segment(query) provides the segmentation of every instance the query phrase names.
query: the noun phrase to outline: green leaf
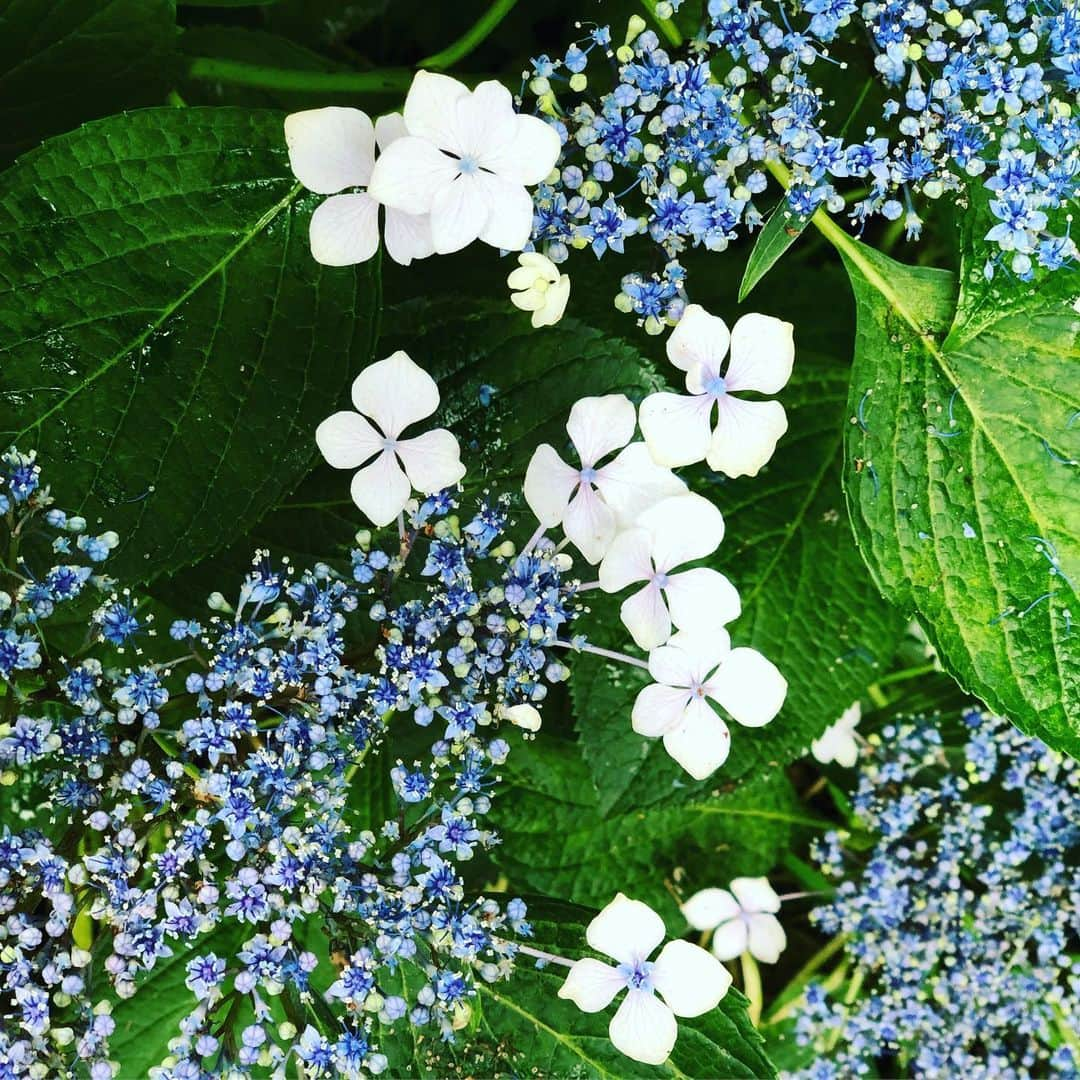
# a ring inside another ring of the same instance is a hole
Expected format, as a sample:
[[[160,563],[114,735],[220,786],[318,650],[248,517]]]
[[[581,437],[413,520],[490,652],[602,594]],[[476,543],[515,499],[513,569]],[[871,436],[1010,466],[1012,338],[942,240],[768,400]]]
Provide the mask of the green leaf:
[[[304,196],[289,173],[279,114],[227,109],[157,109],[102,121],[55,140],[23,159],[0,179],[0,320],[5,390],[0,398],[0,442],[36,447],[54,477],[60,503],[120,532],[123,544],[110,568],[129,579],[147,579],[193,562],[245,531],[299,481],[313,462],[313,428],[343,399],[350,379],[370,359],[379,276],[373,263],[345,271],[320,267],[309,255],[306,220],[318,197]]]
[[[7,160],[46,137],[74,128],[80,123],[132,107],[162,102],[175,73],[175,16],[173,0],[54,0],[46,6],[32,0],[11,0],[0,7],[0,159]]]
[[[528,958],[522,956],[510,981],[478,984],[478,995],[483,1011],[480,1033],[489,1032],[501,1054],[503,1069],[519,1076],[527,1071],[542,1076],[616,1078],[633,1077],[768,1078],[776,1075],[763,1050],[764,1044],[746,1014],[746,999],[735,989],[729,990],[717,1008],[695,1019],[680,1019],[678,1037],[668,1062],[656,1068],[631,1061],[612,1046],[607,1030],[615,1006],[595,1014],[584,1013],[572,1003],[556,996],[566,976],[566,968],[554,964],[540,969],[528,967]],[[530,917],[535,933],[531,946],[572,959],[586,955],[585,929],[593,914],[569,904],[530,903]]]
[[[775,208],[759,234],[746,264],[737,299],[742,302],[798,238],[809,224],[810,216],[795,214],[789,208],[785,198]]]
[[[678,909],[663,880],[679,866],[694,866],[709,854],[731,876],[764,874],[775,865],[779,852],[789,846],[793,828],[819,826],[797,802],[787,778],[780,772],[738,786],[694,783],[666,759],[650,756],[635,776],[632,789],[607,814],[602,813],[588,768],[574,742],[544,736],[509,757],[501,771],[508,785],[497,794],[501,845],[492,852],[495,862],[508,874],[514,887],[564,897],[583,904],[603,906],[620,890],[646,901],[670,920],[679,920]]]
[[[1080,402],[1075,375],[1080,320],[1064,290],[1076,287],[1062,278],[1034,289],[1011,280],[987,289],[968,247],[960,292],[951,273],[902,265],[856,242],[841,247],[856,299],[859,323],[848,410],[858,421],[848,428],[845,482],[850,512],[865,560],[883,591],[900,607],[917,615],[947,667],[964,687],[1053,747],[1080,757],[1080,662],[1074,642],[1075,583],[1080,582],[1080,517],[1075,513],[1080,426],[1074,423]]]

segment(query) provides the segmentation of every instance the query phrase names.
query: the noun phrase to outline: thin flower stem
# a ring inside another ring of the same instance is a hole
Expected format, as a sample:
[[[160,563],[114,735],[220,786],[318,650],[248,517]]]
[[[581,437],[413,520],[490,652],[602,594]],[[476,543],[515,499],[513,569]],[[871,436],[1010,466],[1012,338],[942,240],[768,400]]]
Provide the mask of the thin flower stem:
[[[414,74],[409,69],[384,69],[367,72],[326,72],[294,70],[213,57],[196,57],[191,60],[187,73],[190,78],[207,82],[216,82],[262,89],[295,91],[322,94],[336,92],[361,93],[406,94]]]
[[[808,961],[793,977],[773,1003],[766,1019],[767,1025],[780,1022],[796,1011],[801,1003],[805,986],[816,972],[831,960],[843,947],[847,940],[847,934],[839,934],[832,938],[816,953]]]
[[[573,590],[578,593],[594,590],[601,587],[599,580],[596,581],[584,583],[573,586]]]
[[[549,643],[553,646],[589,653],[648,670],[648,663],[638,658],[632,657],[627,654],[587,644],[576,645],[571,642],[557,640]]]
[[[876,686],[883,686],[915,679],[938,670],[937,665],[932,662],[890,673],[876,680]]]
[[[817,896],[825,895],[823,891],[819,890],[811,890],[791,893],[778,896],[778,901],[785,901]]]
[[[743,992],[749,1000],[748,1013],[751,1023],[757,1026],[760,1022],[763,1005],[763,991],[759,968],[754,957],[746,950],[740,957]]]
[[[524,945],[516,945],[519,952],[548,962],[553,963],[570,968],[574,967],[574,961],[540,950]]]
[[[486,39],[516,4],[516,0],[494,0],[485,13],[467,30],[457,39],[441,51],[420,61],[417,66],[420,68],[441,71],[450,67],[468,55]]]
[[[526,543],[521,553],[524,555],[529,553],[546,533],[546,527],[541,523]]]

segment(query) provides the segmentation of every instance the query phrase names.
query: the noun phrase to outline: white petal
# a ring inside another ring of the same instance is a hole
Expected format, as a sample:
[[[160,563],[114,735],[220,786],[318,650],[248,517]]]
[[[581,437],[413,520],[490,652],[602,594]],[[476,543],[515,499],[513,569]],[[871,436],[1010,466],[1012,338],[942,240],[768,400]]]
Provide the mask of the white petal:
[[[594,565],[600,562],[615,537],[616,527],[613,513],[590,485],[582,483],[571,500],[563,520],[564,532],[589,563]]]
[[[718,372],[727,353],[730,341],[730,334],[723,320],[706,312],[699,304],[691,304],[686,308],[682,317],[669,337],[667,344],[667,355],[672,364],[686,372],[696,364],[704,364],[714,372]]]
[[[740,916],[726,921],[715,930],[711,944],[712,953],[721,961],[733,960],[747,951],[748,941],[748,927],[745,920]]]
[[[322,421],[316,429],[315,438],[320,451],[332,467],[342,469],[358,468],[382,449],[383,439],[364,417],[352,411],[339,411]]]
[[[534,312],[531,321],[534,328],[553,325],[560,321],[565,312],[570,292],[570,276],[562,275],[555,284],[550,287],[544,295],[544,305]]]
[[[607,1007],[616,995],[626,984],[615,968],[594,958],[584,958],[576,961],[558,992],[560,998],[572,1000],[581,1010],[590,1013],[597,1012]]]
[[[656,960],[651,976],[653,984],[677,1017],[696,1017],[714,1009],[730,987],[732,980],[730,975],[720,962],[701,947],[683,940],[675,940],[666,944]]]
[[[724,395],[718,401],[718,417],[706,459],[709,467],[730,477],[755,476],[773,455],[778,440],[786,431],[788,426],[785,409],[778,401],[744,401],[730,395]]]
[[[682,717],[691,695],[687,689],[654,683],[643,688],[636,697],[631,714],[632,728],[637,734],[651,738],[659,737],[678,726],[682,721]]]
[[[525,291],[515,293],[511,295],[511,300],[514,305],[521,310],[531,312],[539,311],[544,305],[545,301],[545,295],[538,290],[531,288]]]
[[[442,187],[435,195],[430,208],[432,235],[435,251],[440,254],[452,253],[462,249],[479,237],[487,223],[490,209],[485,188],[479,179],[479,173],[471,176],[460,175],[451,183]]]
[[[368,115],[356,108],[326,107],[291,114],[285,118],[284,129],[292,171],[299,181],[311,191],[323,194],[333,194],[349,187],[366,185],[371,177],[375,151],[374,127]]]
[[[650,651],[648,661],[650,675],[655,681],[671,687],[689,689],[697,676],[696,665],[692,656],[685,650],[676,646],[676,641],[673,637],[666,645],[658,647]]]
[[[507,277],[507,285],[512,290],[528,290],[532,288],[538,279],[553,280],[547,279],[545,275],[539,272],[535,266],[528,264],[524,264],[515,268]],[[523,253],[518,257],[522,260],[525,255],[532,253]]]
[[[662,500],[686,492],[686,484],[668,468],[657,464],[653,459],[645,443],[635,442],[628,445],[612,460],[598,470],[596,483],[614,512],[620,529],[635,527],[644,512]]]
[[[825,730],[819,738],[812,741],[811,752],[815,759],[824,765],[834,761],[844,767],[851,767],[858,758],[858,745],[854,735],[854,726],[842,718]]]
[[[439,427],[414,438],[400,441],[396,448],[413,488],[425,494],[433,494],[458,483],[465,474],[466,470],[460,459],[458,440],[448,431]]]
[[[690,396],[663,392],[650,395],[642,403],[639,410],[639,420],[643,436],[653,458],[659,464],[675,468],[703,461],[709,447],[712,432],[710,421],[712,402],[708,396]]]
[[[609,956],[622,963],[634,963],[646,959],[662,941],[665,935],[664,923],[660,916],[647,905],[619,893],[590,923],[586,932],[586,940],[590,947]]]
[[[658,569],[669,571],[684,563],[706,557],[716,550],[723,538],[724,524],[722,513],[707,499],[697,494],[690,493],[662,500],[640,516],[640,524],[651,532],[653,539],[653,556]]]
[[[375,122],[374,129],[376,144],[380,151],[385,150],[391,143],[408,134],[403,114],[395,112],[378,117]]]
[[[738,618],[741,612],[741,602],[738,592],[726,576],[710,568],[698,567],[670,575],[664,589],[665,596],[673,624],[679,629],[696,633],[708,632]]]
[[[423,259],[434,253],[434,246],[431,234],[430,216],[410,214],[388,207],[385,212],[384,240],[387,253],[399,265],[408,266],[413,259]]]
[[[762,913],[774,914],[781,909],[781,901],[766,877],[741,877],[732,880],[730,887],[742,910],[747,914]]]
[[[632,529],[618,534],[607,549],[599,569],[599,579],[602,590],[611,593],[619,591],[630,584],[648,580],[654,572],[650,556],[651,548],[651,536],[645,529]]]
[[[541,444],[534,452],[527,469],[523,488],[526,501],[540,523],[550,529],[561,523],[566,513],[571,496],[579,481],[578,471],[567,465],[550,444]]]
[[[702,683],[720,665],[731,649],[730,636],[722,627],[715,627],[703,632],[680,631],[672,636],[668,643],[669,647],[679,652],[686,658],[684,662],[693,679]]]
[[[427,417],[437,410],[440,398],[435,380],[400,349],[389,357],[370,365],[361,372],[353,382],[352,397],[356,409],[374,420],[387,438],[395,440],[406,427]]]
[[[496,171],[491,163],[497,156],[497,148],[509,146],[516,134],[516,116],[511,95],[508,89],[497,81],[488,80],[479,84],[472,92],[457,99],[455,103],[454,135],[458,141],[460,155],[472,157],[476,163],[489,170]]]
[[[351,484],[351,495],[355,504],[376,526],[385,526],[392,522],[404,508],[411,495],[411,486],[396,457],[392,452],[383,451],[376,460],[355,474]]]
[[[729,891],[718,888],[706,888],[692,895],[682,907],[682,912],[688,923],[694,929],[700,931],[712,930],[724,922],[741,914],[741,907]]]
[[[537,117],[525,115],[516,115],[513,134],[507,142],[486,148],[482,160],[484,167],[511,181],[529,186],[539,184],[550,174],[558,159],[561,149],[560,138],[554,126]]]
[[[794,359],[793,325],[770,316],[752,313],[743,316],[737,321],[731,332],[731,356],[725,379],[728,391],[752,390],[770,394],[777,393],[790,380]]]
[[[478,172],[474,177],[483,190],[487,208],[487,219],[479,234],[480,240],[494,247],[511,251],[520,251],[528,242],[532,231],[533,217],[533,200],[522,185],[493,174]]]
[[[749,918],[749,951],[760,963],[776,963],[787,944],[785,932],[776,917],[770,914],[756,914]]]
[[[668,1059],[677,1037],[677,1022],[671,1009],[651,993],[639,990],[630,990],[609,1024],[609,1036],[616,1049],[634,1060],[651,1065],[659,1065]]]
[[[649,583],[626,599],[620,607],[620,618],[638,646],[647,651],[651,650],[665,643],[671,635],[671,623],[667,608],[664,604],[661,591],[655,584]]]
[[[603,457],[626,444],[633,435],[636,423],[634,406],[626,396],[621,394],[613,394],[603,396],[582,398],[575,402],[570,412],[567,424],[567,431],[578,453],[583,467],[593,467]]]
[[[773,663],[754,649],[742,647],[732,650],[708,683],[708,693],[716,701],[740,724],[750,727],[762,726],[773,720],[785,701],[788,683]]]
[[[321,264],[332,266],[346,266],[365,262],[373,256],[379,245],[378,213],[379,204],[365,193],[334,195],[327,199],[316,208],[310,221],[309,236],[312,257]]]
[[[436,196],[459,176],[459,162],[441,152],[434,144],[424,139],[409,135],[396,140],[382,152],[375,164],[367,192],[381,204],[413,214],[426,214],[430,212]]]
[[[460,142],[456,131],[457,117],[457,102],[469,94],[468,88],[456,79],[442,74],[420,71],[415,75],[406,98],[404,109],[404,121],[409,134],[431,141],[436,147],[460,153]]]
[[[694,697],[686,709],[681,725],[663,736],[664,746],[669,755],[697,780],[703,780],[723,764],[730,752],[730,735],[723,721],[706,702]]]

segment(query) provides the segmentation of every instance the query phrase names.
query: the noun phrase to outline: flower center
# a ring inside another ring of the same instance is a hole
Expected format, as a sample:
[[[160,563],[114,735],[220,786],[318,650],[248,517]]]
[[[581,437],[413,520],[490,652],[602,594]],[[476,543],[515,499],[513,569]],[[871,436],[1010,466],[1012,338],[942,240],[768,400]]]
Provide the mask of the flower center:
[[[459,169],[462,174],[471,175],[477,172],[479,168],[479,162],[475,157],[469,156],[464,156],[459,159]]]
[[[389,438],[383,438],[382,445],[383,450],[393,452],[396,450],[397,445],[396,440]]]
[[[625,982],[626,986],[632,990],[639,990],[651,993],[653,989],[651,974],[655,964],[647,961],[637,961],[632,963],[625,963],[618,966],[618,972]]]
[[[714,374],[705,382],[704,387],[705,393],[715,398],[719,398],[727,393],[726,380],[719,374]]]
[[[590,466],[580,470],[579,477],[581,482],[585,484],[593,484],[597,475],[597,470]]]
[[[665,573],[661,571],[656,571],[652,577],[652,583],[659,589],[665,589],[669,583],[669,576]]]

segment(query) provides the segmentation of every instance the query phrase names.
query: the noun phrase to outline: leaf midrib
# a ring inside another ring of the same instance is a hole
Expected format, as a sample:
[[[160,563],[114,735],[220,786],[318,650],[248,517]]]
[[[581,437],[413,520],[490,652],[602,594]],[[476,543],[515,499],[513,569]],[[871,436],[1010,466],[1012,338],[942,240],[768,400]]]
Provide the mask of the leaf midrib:
[[[146,329],[111,356],[105,359],[99,366],[37,418],[11,437],[15,443],[37,429],[54,414],[63,409],[77,396],[102,377],[135,349],[139,348],[171,318],[176,311],[208,281],[221,271],[284,210],[288,208],[303,189],[301,184],[297,181],[280,200],[266,211],[238,240],[222,257],[182,292],[177,299],[166,306],[158,317],[148,325]]]

